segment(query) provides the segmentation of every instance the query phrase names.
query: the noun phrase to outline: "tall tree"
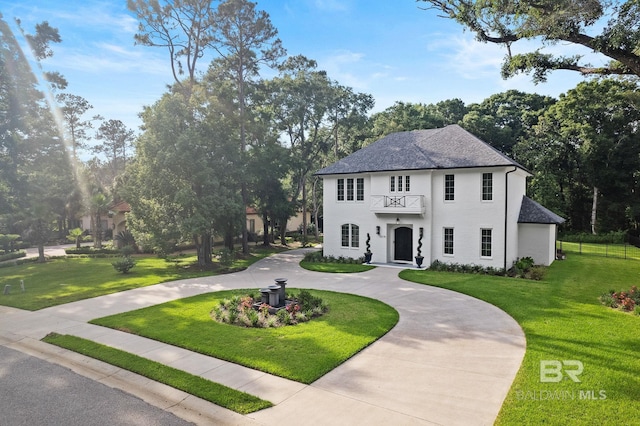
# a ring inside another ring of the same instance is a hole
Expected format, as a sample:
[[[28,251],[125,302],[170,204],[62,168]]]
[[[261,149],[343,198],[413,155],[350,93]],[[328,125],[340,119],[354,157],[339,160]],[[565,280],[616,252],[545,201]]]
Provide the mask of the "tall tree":
[[[571,70],[587,75],[640,75],[640,3],[636,0],[619,1],[601,0],[534,0],[516,1],[494,0],[417,0],[430,4],[430,8],[438,10],[474,32],[479,41],[504,45],[508,51],[501,73],[506,78],[521,72],[532,72],[534,81],[544,81],[551,70]],[[542,53],[540,49],[524,54],[512,54],[510,46],[521,40],[531,40],[540,42],[545,46],[561,43],[567,43],[585,47],[612,61],[607,65],[596,67],[581,63],[581,56],[558,56]]]
[[[478,104],[469,104],[468,111],[461,123],[464,128],[476,136],[507,155],[513,156],[513,147],[520,141],[528,138],[532,131],[533,126],[537,124],[539,118],[549,106],[556,102],[553,98],[536,94],[530,94],[514,90],[493,95]]]
[[[213,45],[220,56],[217,60],[216,68],[232,82],[236,92],[237,110],[241,159],[242,164],[246,164],[247,136],[247,98],[249,90],[248,85],[258,77],[261,65],[275,67],[285,53],[280,40],[277,36],[277,29],[273,26],[267,13],[256,9],[256,3],[245,0],[226,0],[219,5],[214,22],[215,30]],[[241,191],[242,201],[246,208],[249,204],[249,195],[246,180],[241,183]],[[243,253],[248,254],[248,235],[246,224],[242,228],[242,247]],[[244,215],[246,223],[246,212]]]
[[[73,181],[70,176],[70,170],[58,130],[44,95],[29,63],[26,59],[12,30],[0,15],[0,104],[3,112],[0,116],[0,198],[0,215],[14,232],[44,230],[45,226],[35,226],[44,216],[43,211],[48,213],[46,228],[53,222],[55,214],[64,209],[64,202]],[[34,50],[35,60],[42,60],[52,55],[49,43],[61,41],[57,30],[44,23],[37,26],[34,34],[24,34]],[[44,232],[29,233],[38,245],[44,244],[42,236]],[[63,81],[57,80],[58,88],[63,87]]]
[[[92,148],[93,152],[104,155],[110,170],[111,186],[118,175],[124,172],[127,159],[127,151],[131,148],[135,135],[134,131],[128,128],[122,121],[111,119],[102,123],[97,130],[95,138],[102,142]]]
[[[92,128],[91,120],[84,119],[83,117],[86,112],[94,107],[84,98],[80,96],[67,93],[61,93],[56,95],[56,99],[60,105],[60,109],[65,123],[66,130],[65,135],[71,143],[72,157],[76,163],[78,160],[77,150],[87,148],[88,130]]]
[[[213,39],[215,9],[212,5],[213,0],[180,0],[170,1],[148,0],[127,0],[128,9],[134,13],[139,21],[138,32],[135,36],[136,43],[148,46],[162,47],[168,50],[172,74],[175,82],[189,93],[197,79],[198,61],[203,58]],[[185,68],[187,77],[184,81]]]
[[[303,56],[295,56],[287,59],[281,67],[281,75],[267,82],[272,98],[270,102],[276,127],[284,134],[293,160],[293,184],[291,202],[296,203],[302,198],[303,224],[303,238],[306,239],[307,225],[308,197],[307,186],[310,172],[320,166],[322,160],[334,145],[336,128],[347,122],[338,115],[336,118],[335,112],[341,110],[348,111],[355,115],[359,114],[364,115],[372,105],[372,99],[366,95],[357,95],[328,78],[326,72],[317,70],[317,63]]]
[[[188,99],[180,92],[168,93],[152,106],[145,109],[142,116],[145,130],[137,142],[135,160],[127,169],[124,192],[132,208],[130,225],[136,238],[143,241],[146,234],[157,248],[165,248],[186,239],[193,241],[196,246],[199,265],[205,267],[211,264],[212,235],[224,235],[228,226],[238,226],[228,221],[239,221],[243,217],[238,195],[238,171],[231,166],[237,162],[237,140],[231,130],[231,126],[216,98],[205,96],[200,86],[196,85],[192,97]]]
[[[379,139],[391,133],[398,132],[425,129],[439,128],[451,124],[456,124],[461,121],[467,110],[463,102],[459,99],[449,99],[436,104],[408,103],[399,101],[390,107],[381,112],[375,114],[371,117],[372,127],[371,142]]]
[[[628,229],[630,222],[637,223],[640,206],[639,189],[636,176],[640,167],[640,136],[638,132],[640,121],[640,108],[633,96],[639,92],[636,84],[612,79],[584,82],[560,97],[557,103],[549,108],[536,127],[536,137],[519,147],[526,164],[532,166],[536,172],[533,190],[541,195],[540,200],[558,198],[563,199],[562,208],[569,216],[571,226],[576,230],[593,232]],[[550,189],[558,192],[544,193]],[[636,212],[632,217],[629,212]]]

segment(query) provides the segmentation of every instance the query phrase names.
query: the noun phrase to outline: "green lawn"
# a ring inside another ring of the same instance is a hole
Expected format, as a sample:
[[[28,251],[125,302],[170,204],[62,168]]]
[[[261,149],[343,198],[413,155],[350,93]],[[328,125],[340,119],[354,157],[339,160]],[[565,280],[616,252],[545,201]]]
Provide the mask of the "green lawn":
[[[329,312],[311,321],[293,326],[266,329],[248,328],[218,323],[211,319],[210,312],[222,300],[236,294],[244,295],[254,290],[233,290],[200,295],[91,321],[92,323],[127,331],[191,350],[304,383],[310,383],[327,373],[388,332],[397,322],[399,318],[397,311],[384,303],[355,295],[313,290],[312,294],[319,296],[329,305]],[[293,288],[287,292],[296,292]]]
[[[135,256],[136,266],[127,274],[118,273],[111,264],[118,258],[70,257],[54,259],[43,264],[31,263],[10,267],[0,268],[0,288],[4,289],[6,284],[11,285],[11,291],[9,295],[0,294],[0,304],[27,310],[36,310],[52,306],[174,280],[210,275],[215,272],[189,267],[197,261],[194,255],[172,257],[170,262],[155,256]],[[240,269],[278,250],[274,249],[260,249],[252,253],[247,259],[237,259],[231,267],[235,269]],[[21,292],[20,279],[24,280],[26,292]]]
[[[324,262],[317,262],[301,261],[300,266],[305,269],[318,272],[331,273],[353,273],[364,272],[375,268],[374,266],[363,264],[354,264],[336,263],[332,262],[328,263]]]
[[[573,424],[640,424],[640,317],[616,311],[601,305],[597,297],[611,289],[622,290],[638,284],[640,264],[636,261],[570,254],[567,260],[555,262],[549,269],[544,281],[537,281],[451,273],[409,270],[401,272],[400,276],[405,279],[458,291],[494,304],[512,316],[523,328],[527,341],[526,355],[497,420],[497,424],[511,425],[532,424],[568,425]],[[582,362],[585,371],[577,377],[581,382],[575,382],[565,375],[561,382],[541,382],[540,363],[544,360],[576,360]]]
[[[640,248],[634,246],[629,244],[607,244],[585,243],[562,242],[561,244],[562,250],[569,253],[582,254],[590,254],[615,258],[640,260]],[[560,247],[560,242],[557,246]]]
[[[270,407],[272,403],[251,395],[185,372],[133,354],[77,337],[52,333],[41,340],[100,360],[136,373],[153,380],[176,388],[198,397],[242,414],[246,414]]]

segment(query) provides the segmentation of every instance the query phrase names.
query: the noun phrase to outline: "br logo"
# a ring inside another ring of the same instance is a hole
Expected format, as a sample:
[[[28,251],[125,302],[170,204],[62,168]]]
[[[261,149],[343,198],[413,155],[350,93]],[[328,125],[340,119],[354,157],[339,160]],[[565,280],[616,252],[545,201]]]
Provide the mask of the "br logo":
[[[562,361],[554,360],[540,360],[540,382],[558,382],[562,381],[563,377],[566,376],[575,382],[581,382],[578,376],[583,372],[584,368],[582,361],[572,360],[566,360]]]

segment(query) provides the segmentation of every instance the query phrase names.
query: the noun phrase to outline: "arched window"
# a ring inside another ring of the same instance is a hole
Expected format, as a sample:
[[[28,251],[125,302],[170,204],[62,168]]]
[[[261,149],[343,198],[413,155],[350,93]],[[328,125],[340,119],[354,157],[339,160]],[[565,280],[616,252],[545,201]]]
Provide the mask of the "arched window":
[[[347,248],[358,248],[360,236],[359,235],[359,226],[354,224],[341,224],[341,246]]]

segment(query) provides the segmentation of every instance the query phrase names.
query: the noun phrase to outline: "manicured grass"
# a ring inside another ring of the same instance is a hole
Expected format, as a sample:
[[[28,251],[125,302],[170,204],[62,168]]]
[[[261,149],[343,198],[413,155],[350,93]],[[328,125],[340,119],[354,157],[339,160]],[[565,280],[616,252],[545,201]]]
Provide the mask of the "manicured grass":
[[[174,256],[168,262],[155,256],[135,256],[136,266],[127,274],[122,274],[116,271],[111,264],[117,257],[98,258],[90,257],[70,257],[55,259],[43,264],[31,263],[4,268],[0,268],[0,288],[4,289],[5,284],[11,285],[11,293],[7,295],[0,294],[0,305],[10,306],[27,310],[37,310],[47,307],[164,282],[215,274],[215,271],[201,270],[191,267],[196,261],[195,255]],[[235,260],[231,266],[232,270],[242,269],[260,259],[280,250],[273,249],[254,251],[248,258]],[[20,287],[20,279],[24,280],[26,292],[22,293]]]
[[[316,262],[301,261],[300,266],[305,269],[318,272],[333,273],[353,273],[364,272],[375,268],[374,266],[363,264],[330,263]]]
[[[585,243],[562,242],[561,245],[563,251],[574,254],[590,254],[615,258],[640,260],[640,248],[634,246],[629,244],[607,244]]]
[[[272,403],[251,395],[185,372],[127,352],[77,337],[52,333],[41,340],[102,361],[119,367],[183,391],[218,405],[242,414],[247,414],[272,406]]]
[[[219,323],[211,319],[210,312],[220,301],[235,295],[255,294],[255,290],[233,290],[200,295],[91,321],[92,323],[130,332],[283,377],[309,384],[333,369],[389,331],[400,319],[396,310],[379,301],[349,294],[313,290],[311,293],[320,297],[329,305],[329,312],[306,323],[278,328],[247,328]],[[295,294],[294,289],[286,289]]]
[[[638,284],[639,262],[584,255],[570,255],[567,260],[555,262],[549,269],[544,281],[532,281],[477,275],[408,270],[401,272],[400,276],[404,279],[445,288],[470,295],[496,305],[512,316],[523,328],[527,341],[526,355],[497,420],[497,424],[511,425],[520,424],[637,424],[640,407],[640,317],[613,310],[600,304],[598,297],[609,289],[622,290]],[[584,372],[578,376],[580,383],[572,381],[566,375],[561,382],[541,382],[540,363],[544,360],[578,360],[584,364]],[[604,397],[607,399],[588,399],[589,396]],[[459,315],[469,315],[474,313],[463,312]]]

